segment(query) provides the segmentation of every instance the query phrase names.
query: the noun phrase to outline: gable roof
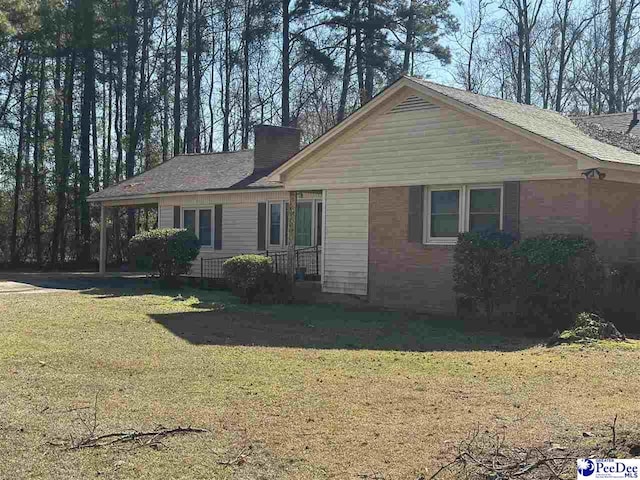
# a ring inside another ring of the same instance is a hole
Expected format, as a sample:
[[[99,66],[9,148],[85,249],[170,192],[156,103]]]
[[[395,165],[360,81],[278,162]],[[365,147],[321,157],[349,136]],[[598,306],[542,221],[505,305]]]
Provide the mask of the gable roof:
[[[90,195],[89,201],[97,201],[171,193],[260,188],[279,188],[277,184],[267,181],[265,177],[274,169],[254,170],[254,158],[253,149],[234,152],[178,155],[167,161],[151,169]]]
[[[419,79],[410,78],[415,82],[458,102],[492,116],[556,144],[592,158],[596,160],[635,165],[640,165],[640,156],[613,145],[608,144],[591,137],[585,133],[572,122],[570,118],[558,112],[488,96],[481,95]]]
[[[598,161],[629,165],[640,166],[640,155],[591,137],[584,132],[566,116],[557,112],[498,98],[473,93],[468,91],[442,85],[414,77],[404,76],[386,89],[340,124],[329,131],[297,154],[269,175],[270,180],[279,181],[282,174],[346,129],[352,124],[362,119],[379,105],[403,87],[409,87],[450,106],[466,112],[480,116],[560,150],[568,154],[579,155]]]

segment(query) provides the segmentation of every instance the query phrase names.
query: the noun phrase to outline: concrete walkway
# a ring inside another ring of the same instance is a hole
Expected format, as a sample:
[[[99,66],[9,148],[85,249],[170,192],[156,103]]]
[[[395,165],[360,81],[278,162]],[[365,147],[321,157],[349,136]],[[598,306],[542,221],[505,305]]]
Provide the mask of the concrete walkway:
[[[148,278],[146,274],[132,273],[110,272],[105,275],[101,275],[96,272],[0,272],[0,296],[12,294],[53,293],[67,291],[81,291],[96,288],[122,288],[125,281],[135,279],[143,281]]]

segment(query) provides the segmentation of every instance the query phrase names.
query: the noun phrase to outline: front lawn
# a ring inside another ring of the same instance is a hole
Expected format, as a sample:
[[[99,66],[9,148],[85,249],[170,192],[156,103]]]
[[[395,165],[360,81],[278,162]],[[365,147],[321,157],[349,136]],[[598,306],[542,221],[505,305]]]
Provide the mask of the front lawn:
[[[640,350],[637,343],[545,348],[536,341],[465,332],[458,323],[375,311],[351,311],[335,306],[239,306],[227,293],[190,290],[151,293],[127,286],[121,289],[29,295],[3,295],[0,302],[0,478],[155,478],[218,479],[415,478],[426,469],[432,473],[451,457],[451,448],[476,427],[505,433],[510,442],[525,445],[570,441],[586,431],[604,431],[617,413],[619,426],[631,426],[638,416],[640,392]],[[169,437],[153,448],[130,442],[120,447],[69,450],[64,447],[86,434],[96,422],[96,434],[187,425],[208,429],[208,433]]]

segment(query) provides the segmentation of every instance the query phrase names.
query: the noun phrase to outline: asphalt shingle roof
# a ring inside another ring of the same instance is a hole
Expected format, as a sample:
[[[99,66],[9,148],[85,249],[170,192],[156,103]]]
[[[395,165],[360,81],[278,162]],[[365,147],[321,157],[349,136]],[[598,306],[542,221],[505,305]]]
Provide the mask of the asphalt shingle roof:
[[[144,195],[182,192],[258,188],[272,188],[279,185],[263,179],[272,169],[254,171],[254,161],[253,150],[244,150],[236,152],[179,155],[153,168],[101,191],[92,194],[89,199],[93,201],[127,197],[136,197]]]
[[[502,120],[565,147],[598,160],[612,162],[636,165],[640,165],[640,155],[616,146],[598,140],[585,133],[566,116],[556,112],[497,98],[477,94],[463,90],[445,86],[413,77],[408,78],[432,90],[473,108]]]
[[[585,124],[590,124],[597,125],[604,129],[625,134],[631,133],[637,135],[640,133],[640,124],[634,124],[630,130],[630,128],[633,118],[633,112],[623,112],[621,113],[591,115],[579,115],[572,117],[572,120]]]

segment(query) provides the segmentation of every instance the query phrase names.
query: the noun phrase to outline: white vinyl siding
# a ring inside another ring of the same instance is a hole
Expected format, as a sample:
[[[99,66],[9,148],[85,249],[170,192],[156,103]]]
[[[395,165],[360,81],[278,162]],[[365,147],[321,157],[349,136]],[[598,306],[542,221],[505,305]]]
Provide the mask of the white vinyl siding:
[[[159,211],[158,220],[158,228],[174,228],[174,213],[173,206],[169,205],[170,206],[159,206],[158,211]]]
[[[368,259],[368,223],[369,193],[368,189],[350,189],[346,190],[330,190],[326,192],[325,215],[325,223],[326,229],[324,235],[325,244],[323,245],[324,263],[322,278],[323,291],[333,293],[341,293],[363,295],[367,295]]]
[[[201,258],[213,258],[228,257],[240,254],[257,252],[257,216],[258,202],[279,201],[289,200],[289,192],[283,191],[261,191],[256,192],[227,193],[199,195],[187,194],[179,196],[168,196],[159,198],[159,210],[161,214],[161,226],[167,228],[173,227],[173,206],[177,205],[183,209],[212,208],[212,223],[214,219],[213,207],[217,204],[223,205],[222,220],[222,249],[216,250],[211,247],[203,248],[193,264],[190,272],[190,276],[199,276]],[[303,199],[321,199],[321,193],[303,192]],[[286,246],[268,248],[272,250],[286,249]],[[165,210],[169,213],[163,214]],[[162,220],[166,216],[167,220]]]
[[[445,106],[435,108],[394,108],[383,115],[373,115],[354,128],[333,140],[332,144],[320,150],[288,172],[285,179],[287,187],[296,189],[317,188],[323,189],[407,185],[441,185],[467,183],[484,183],[517,180],[554,178],[579,178],[580,174],[575,161],[537,143],[485,121]]]

